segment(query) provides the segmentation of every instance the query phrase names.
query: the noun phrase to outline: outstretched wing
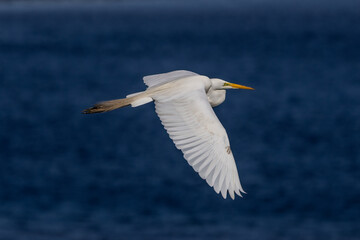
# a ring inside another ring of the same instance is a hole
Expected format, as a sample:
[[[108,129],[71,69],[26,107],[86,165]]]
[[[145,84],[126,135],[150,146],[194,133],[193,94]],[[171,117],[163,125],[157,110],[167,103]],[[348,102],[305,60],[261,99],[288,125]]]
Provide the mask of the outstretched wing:
[[[193,168],[219,194],[220,190],[225,199],[228,191],[232,199],[234,199],[234,192],[240,196],[243,191],[239,179],[237,169],[231,149],[226,131],[218,119],[208,101],[204,89],[198,89],[187,91],[186,93],[174,94],[169,98],[164,96],[155,98],[156,111],[161,121],[177,148],[183,152],[184,157]]]
[[[166,73],[151,75],[143,77],[144,82],[148,87],[152,87],[169,82],[180,79],[180,78],[184,78],[197,75],[199,74],[190,71],[182,70],[176,70],[178,71],[174,71]]]

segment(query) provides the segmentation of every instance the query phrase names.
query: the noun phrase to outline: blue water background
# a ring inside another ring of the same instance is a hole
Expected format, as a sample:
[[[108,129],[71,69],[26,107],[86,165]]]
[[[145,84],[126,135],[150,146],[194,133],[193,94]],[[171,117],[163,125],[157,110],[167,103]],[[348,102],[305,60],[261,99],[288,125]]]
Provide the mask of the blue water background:
[[[0,239],[71,239],[303,239],[360,239],[360,13],[353,9],[312,9],[280,8],[168,9],[125,8],[108,6],[99,8],[0,8]],[[82,115],[80,111],[98,101],[123,97],[127,94],[145,89],[141,76],[184,69],[254,87],[256,91],[228,91],[226,102],[214,109],[228,133],[244,189],[248,194],[234,201],[217,195],[190,167],[168,137],[156,114],[152,103],[138,108],[126,108],[100,115]]]

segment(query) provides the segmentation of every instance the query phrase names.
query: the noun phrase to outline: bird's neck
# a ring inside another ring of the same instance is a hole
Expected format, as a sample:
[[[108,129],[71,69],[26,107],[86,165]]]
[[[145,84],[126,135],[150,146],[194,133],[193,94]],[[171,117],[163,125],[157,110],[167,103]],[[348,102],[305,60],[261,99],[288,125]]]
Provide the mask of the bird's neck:
[[[214,107],[218,106],[219,105],[225,101],[226,94],[226,90],[214,90],[211,88],[210,88],[207,93],[208,100],[211,106]]]

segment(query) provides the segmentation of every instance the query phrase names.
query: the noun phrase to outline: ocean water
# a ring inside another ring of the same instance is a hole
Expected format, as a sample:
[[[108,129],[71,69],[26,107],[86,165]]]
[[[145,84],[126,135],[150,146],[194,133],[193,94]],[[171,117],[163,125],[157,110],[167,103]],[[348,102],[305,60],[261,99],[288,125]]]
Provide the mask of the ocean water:
[[[360,239],[360,233],[360,14],[350,9],[314,10],[242,8],[179,10],[112,7],[99,8],[66,7],[60,8],[1,8],[0,16],[0,239],[68,240],[157,239]],[[253,87],[256,91],[228,91],[226,102],[214,109],[228,133],[242,183],[247,194],[242,198],[222,200],[190,167],[168,137],[156,114],[152,103],[136,108],[126,108],[100,115],[82,115],[81,111],[98,101],[118,98],[145,89],[141,76],[183,69]]]

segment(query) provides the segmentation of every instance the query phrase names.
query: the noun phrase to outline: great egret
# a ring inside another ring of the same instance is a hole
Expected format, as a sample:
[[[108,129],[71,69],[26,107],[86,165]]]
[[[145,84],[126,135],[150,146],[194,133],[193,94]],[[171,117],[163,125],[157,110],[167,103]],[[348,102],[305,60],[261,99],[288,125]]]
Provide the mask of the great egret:
[[[193,168],[218,194],[220,192],[225,200],[228,192],[233,200],[236,194],[241,196],[241,192],[245,193],[240,183],[237,169],[228,138],[227,133],[215,114],[212,108],[222,103],[225,99],[226,89],[248,89],[253,90],[253,88],[227,82],[223,80],[215,78],[211,79],[193,72],[182,70],[166,73],[147,76],[143,78],[144,82],[148,87],[145,91],[131,94],[122,99],[100,102],[82,112],[86,114],[106,112],[129,105],[136,107],[154,101],[155,103],[155,109],[164,127],[175,144],[176,147],[182,151],[184,157]]]

